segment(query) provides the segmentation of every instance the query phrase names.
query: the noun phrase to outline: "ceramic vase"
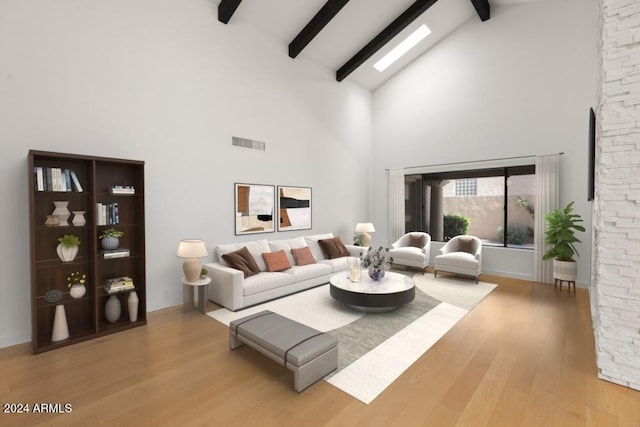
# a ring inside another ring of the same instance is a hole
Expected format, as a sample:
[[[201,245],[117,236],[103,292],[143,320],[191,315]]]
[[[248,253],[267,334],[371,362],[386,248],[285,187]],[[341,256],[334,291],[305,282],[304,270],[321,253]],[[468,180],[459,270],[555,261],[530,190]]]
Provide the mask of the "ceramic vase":
[[[70,289],[70,296],[75,299],[83,297],[86,293],[86,286],[83,284],[73,284]]]
[[[57,245],[56,251],[60,259],[64,262],[69,262],[74,260],[77,255],[79,250],[79,246],[69,247],[64,246],[61,243]]]
[[[55,208],[51,215],[55,216],[59,222],[59,226],[69,226],[68,220],[71,214],[68,208],[69,201],[54,201]]]
[[[64,305],[56,305],[55,309],[53,327],[51,341],[55,342],[64,340],[69,338],[69,332],[65,310]]]
[[[382,279],[385,275],[385,269],[383,268],[369,268],[368,270],[368,274],[371,279],[375,281],[378,281]]]
[[[128,307],[129,318],[131,322],[135,322],[137,321],[138,313],[138,309],[139,299],[135,291],[131,291],[130,293],[127,301]]]
[[[105,306],[105,317],[108,322],[112,323],[116,323],[120,319],[121,311],[121,306],[120,301],[116,295],[111,295],[108,299]]]
[[[46,215],[46,219],[44,225],[48,227],[55,227],[59,226],[59,223],[58,218],[53,215]]]
[[[119,246],[119,239],[116,237],[109,236],[101,239],[101,245],[103,249],[108,250],[113,250],[118,248]]]
[[[72,222],[73,226],[84,226],[86,223],[86,218],[84,217],[85,211],[73,211],[74,216]]]

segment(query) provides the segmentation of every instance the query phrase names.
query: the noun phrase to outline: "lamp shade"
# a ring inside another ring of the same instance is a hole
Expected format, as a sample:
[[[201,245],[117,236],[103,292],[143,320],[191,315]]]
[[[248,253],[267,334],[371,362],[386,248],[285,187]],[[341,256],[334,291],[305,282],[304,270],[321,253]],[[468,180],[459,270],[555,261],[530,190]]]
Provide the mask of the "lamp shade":
[[[366,233],[375,232],[374,224],[370,223],[357,223],[355,230],[355,232],[360,233]]]
[[[177,251],[177,256],[183,258],[200,258],[208,256],[208,253],[204,241],[200,239],[184,239],[180,241]]]

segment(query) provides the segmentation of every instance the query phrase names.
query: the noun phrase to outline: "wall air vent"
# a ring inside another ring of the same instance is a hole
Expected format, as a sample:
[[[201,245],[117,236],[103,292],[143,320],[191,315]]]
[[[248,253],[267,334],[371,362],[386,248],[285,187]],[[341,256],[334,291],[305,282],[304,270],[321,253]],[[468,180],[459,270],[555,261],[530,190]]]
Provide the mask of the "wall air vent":
[[[259,141],[243,138],[232,136],[232,146],[234,147],[262,151],[266,151],[266,142]]]

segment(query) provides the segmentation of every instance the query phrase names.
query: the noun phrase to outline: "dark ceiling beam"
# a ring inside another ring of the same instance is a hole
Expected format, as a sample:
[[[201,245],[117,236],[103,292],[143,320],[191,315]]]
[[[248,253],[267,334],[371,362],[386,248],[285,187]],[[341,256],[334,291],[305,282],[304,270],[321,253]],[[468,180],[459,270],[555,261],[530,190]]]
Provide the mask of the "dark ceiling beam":
[[[307,24],[289,45],[289,56],[292,58],[296,58],[299,53],[304,49],[348,2],[350,0],[328,0],[316,14]]]
[[[438,0],[418,0],[406,10],[357,53],[336,71],[336,77],[337,81],[341,81],[361,65],[374,54],[435,3]]]
[[[218,20],[223,23],[227,24],[238,7],[242,0],[222,0],[218,7]]]
[[[487,21],[490,17],[490,5],[488,1],[489,0],[471,0],[472,3],[478,15],[482,21]]]

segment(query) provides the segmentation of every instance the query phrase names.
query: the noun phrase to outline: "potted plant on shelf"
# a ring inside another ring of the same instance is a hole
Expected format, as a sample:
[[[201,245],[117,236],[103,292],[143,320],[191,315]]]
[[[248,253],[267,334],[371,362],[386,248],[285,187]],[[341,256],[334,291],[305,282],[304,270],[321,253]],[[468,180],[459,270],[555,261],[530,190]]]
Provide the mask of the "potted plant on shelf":
[[[575,235],[576,231],[584,232],[585,228],[578,223],[583,221],[580,215],[572,213],[574,202],[570,202],[564,209],[556,209],[546,214],[547,227],[545,237],[545,243],[548,245],[547,250],[543,256],[543,260],[553,259],[553,277],[557,280],[575,282],[577,275],[577,264],[573,257],[579,255],[573,243],[581,242]]]
[[[101,245],[103,249],[108,250],[113,250],[119,248],[119,238],[124,237],[124,232],[113,228],[108,228],[103,231],[99,237],[101,240]]]
[[[58,239],[59,243],[56,249],[56,251],[60,259],[64,262],[69,262],[74,260],[77,255],[79,248],[80,241],[78,237],[72,234],[70,235],[64,235]]]
[[[82,274],[79,272],[71,272],[67,277],[68,288],[70,289],[70,296],[73,298],[80,298],[85,295],[86,291],[85,283],[86,281],[86,274]]]

